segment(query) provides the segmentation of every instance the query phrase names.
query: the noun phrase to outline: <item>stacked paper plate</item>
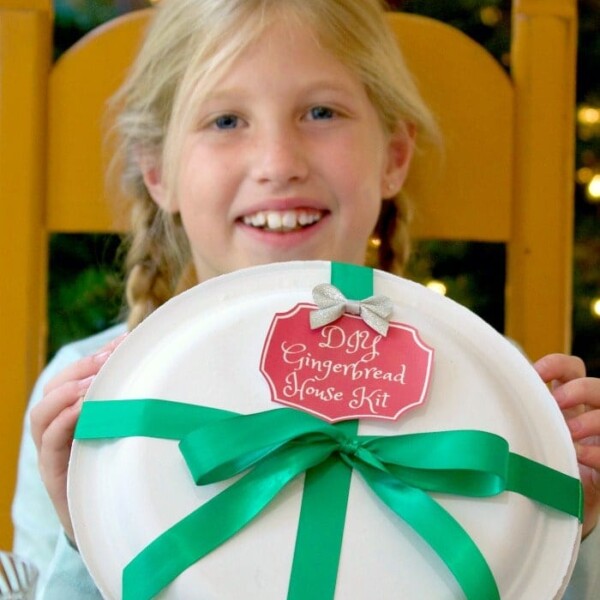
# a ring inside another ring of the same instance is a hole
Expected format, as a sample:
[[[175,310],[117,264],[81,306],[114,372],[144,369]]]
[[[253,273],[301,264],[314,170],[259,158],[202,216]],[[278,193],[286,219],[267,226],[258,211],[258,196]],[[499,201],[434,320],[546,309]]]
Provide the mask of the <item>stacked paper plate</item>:
[[[270,385],[259,366],[274,315],[313,301],[312,289],[330,280],[329,262],[299,262],[257,267],[207,281],[169,302],[140,325],[113,354],[91,387],[87,400],[157,398],[221,408],[246,414],[281,408],[272,401]],[[568,431],[550,394],[520,352],[472,313],[453,302],[411,282],[375,270],[373,291],[393,300],[392,322],[414,327],[423,343],[435,351],[425,402],[401,414],[397,421],[361,419],[358,433],[369,435],[473,429],[499,434],[509,442],[511,450],[577,478],[577,466]],[[101,592],[108,598],[121,597],[121,573],[126,564],[157,536],[226,487],[229,482],[195,487],[174,441],[145,438],[126,438],[114,441],[75,442],[69,476],[69,497],[79,549]],[[468,532],[491,567],[503,600],[560,598],[572,568],[579,539],[578,520],[513,493],[505,493],[492,498],[476,499],[441,494],[434,496]],[[376,498],[356,472],[352,477],[336,591],[336,599],[463,598],[459,585],[426,543]],[[233,600],[245,599],[280,600],[286,597],[303,489],[302,476],[289,485],[259,517],[237,535],[180,575],[162,594],[161,598]]]

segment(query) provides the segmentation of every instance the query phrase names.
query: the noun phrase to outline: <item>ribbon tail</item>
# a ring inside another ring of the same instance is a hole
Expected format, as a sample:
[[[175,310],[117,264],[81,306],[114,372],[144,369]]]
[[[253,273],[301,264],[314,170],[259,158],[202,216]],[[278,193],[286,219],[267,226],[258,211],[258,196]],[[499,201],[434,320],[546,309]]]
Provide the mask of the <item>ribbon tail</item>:
[[[420,489],[408,486],[388,473],[368,466],[358,461],[352,461],[352,465],[358,470],[382,501],[421,536],[439,556],[454,576],[468,600],[500,600],[499,590],[489,565],[471,538],[454,518],[441,506]]]
[[[311,600],[330,600],[334,598],[339,564],[352,471],[348,464],[333,455],[328,460],[307,472],[305,482],[292,567],[288,591],[287,600],[306,600],[308,589]],[[335,425],[337,429],[348,435],[354,435],[359,427],[357,421],[348,421]]]
[[[583,489],[580,480],[555,470],[515,453],[510,453],[507,483],[506,489],[520,494],[540,503],[578,518],[583,523]]]
[[[153,598],[187,568],[201,559],[232,537],[259,515],[287,484],[304,471],[326,460],[335,446],[331,444],[320,444],[300,450],[296,447],[285,448],[265,460],[253,470],[163,533],[141,551],[123,570],[122,595],[123,600],[149,600]]]
[[[238,414],[229,411],[178,402],[155,399],[140,399],[124,400],[84,401],[73,438],[80,440],[105,439],[115,439],[130,436],[140,436],[164,439],[180,440],[199,426],[229,418]]]

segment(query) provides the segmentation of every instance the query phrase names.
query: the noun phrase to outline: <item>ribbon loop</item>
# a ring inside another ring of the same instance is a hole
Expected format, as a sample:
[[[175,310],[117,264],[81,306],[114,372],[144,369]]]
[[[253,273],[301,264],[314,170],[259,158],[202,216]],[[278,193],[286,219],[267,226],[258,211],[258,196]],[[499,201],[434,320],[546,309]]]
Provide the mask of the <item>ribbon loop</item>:
[[[337,288],[332,285],[324,283],[316,286],[313,290],[313,299],[319,308],[310,313],[310,325],[312,329],[320,328],[339,319],[346,313],[360,316],[367,325],[381,335],[386,336],[389,326],[389,320],[393,311],[393,305],[390,299],[384,296],[372,296],[361,301],[348,300]]]

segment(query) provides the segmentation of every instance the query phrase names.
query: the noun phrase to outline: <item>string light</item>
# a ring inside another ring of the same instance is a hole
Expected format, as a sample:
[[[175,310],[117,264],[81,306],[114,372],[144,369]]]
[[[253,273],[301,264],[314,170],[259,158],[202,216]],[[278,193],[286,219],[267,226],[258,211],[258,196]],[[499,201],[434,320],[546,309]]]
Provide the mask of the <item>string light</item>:
[[[381,245],[381,240],[378,236],[374,235],[373,235],[369,238],[368,243],[370,248],[374,249],[378,249]]]
[[[600,173],[596,173],[589,182],[586,187],[586,194],[590,201],[595,202],[600,202]]]
[[[494,6],[487,6],[482,8],[481,9],[479,15],[482,23],[487,26],[492,27],[496,26],[502,19],[502,11],[498,7]]]
[[[597,318],[600,318],[600,297],[593,299],[591,303],[591,311],[593,316]]]
[[[600,124],[600,109],[598,108],[587,105],[581,105],[577,112],[577,119],[579,123],[585,124],[589,125]]]
[[[430,280],[426,285],[426,287],[439,294],[445,296],[447,293],[447,287],[442,281],[436,280]]]
[[[588,167],[582,167],[577,170],[576,175],[576,180],[578,184],[586,185],[590,183],[594,175],[594,170]]]
[[[579,138],[583,140],[590,140],[600,134],[600,108],[586,104],[582,104],[577,110],[578,134]]]

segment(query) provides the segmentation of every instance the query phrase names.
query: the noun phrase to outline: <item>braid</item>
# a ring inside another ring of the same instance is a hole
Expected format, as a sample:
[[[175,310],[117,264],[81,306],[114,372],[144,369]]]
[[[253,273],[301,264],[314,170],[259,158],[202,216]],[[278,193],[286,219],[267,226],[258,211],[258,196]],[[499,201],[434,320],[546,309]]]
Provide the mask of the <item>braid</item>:
[[[154,310],[163,304],[179,291],[182,291],[180,280],[185,272],[185,286],[190,287],[193,277],[188,266],[189,260],[179,252],[170,250],[173,246],[170,242],[174,237],[178,238],[176,248],[181,248],[181,238],[186,239],[181,226],[171,215],[165,215],[149,197],[145,196],[137,199],[132,210],[131,234],[125,264],[127,276],[126,297],[129,310],[128,325],[131,330]],[[182,246],[187,249],[187,243]]]
[[[366,264],[401,276],[406,266],[410,252],[409,226],[411,218],[410,204],[405,194],[400,192],[395,198],[383,200],[380,214],[367,250]]]

